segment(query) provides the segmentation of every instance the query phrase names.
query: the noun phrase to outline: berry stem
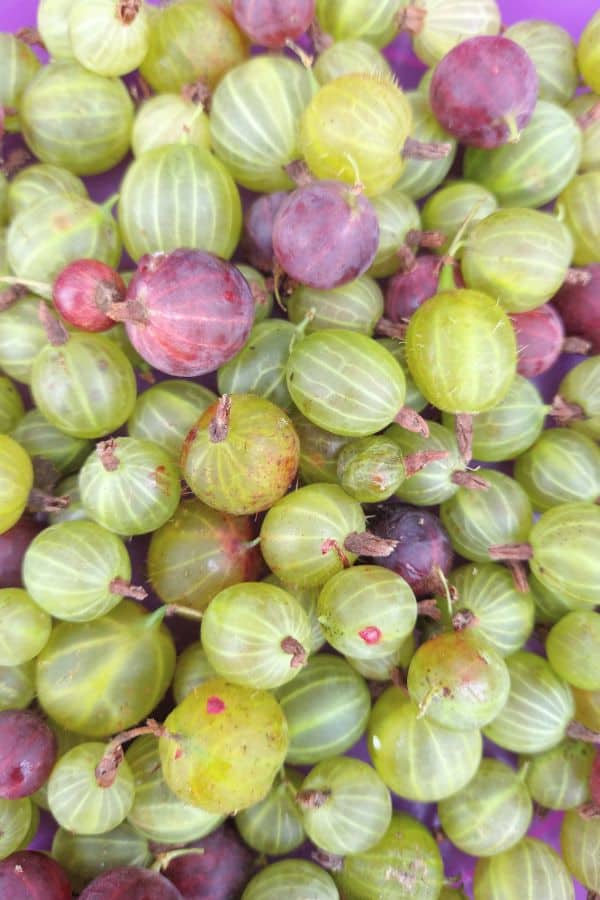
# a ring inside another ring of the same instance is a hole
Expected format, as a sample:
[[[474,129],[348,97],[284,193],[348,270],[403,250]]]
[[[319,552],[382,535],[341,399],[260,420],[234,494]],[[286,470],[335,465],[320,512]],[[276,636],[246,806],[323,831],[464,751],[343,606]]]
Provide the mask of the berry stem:
[[[30,47],[37,46],[43,50],[46,50],[46,47],[37,28],[29,26],[22,27],[15,33],[15,37]]]
[[[492,560],[508,561],[526,561],[533,558],[533,549],[530,543],[516,543],[512,544],[489,546],[488,552]]]
[[[457,441],[459,452],[463,460],[468,464],[472,457],[473,429],[473,415],[466,413],[458,413],[455,417],[455,436]]]
[[[592,343],[586,339],[574,336],[565,338],[561,348],[561,352],[583,355],[587,355],[590,351],[592,347]]]
[[[435,230],[420,230],[412,229],[407,234],[404,241],[410,246],[414,246],[422,248],[435,249],[442,247],[448,238],[443,232]]]
[[[158,738],[165,737],[176,740],[176,735],[171,734],[165,727],[149,717],[145,725],[136,727],[122,732],[117,735],[107,744],[102,758],[96,767],[95,772],[96,782],[99,787],[108,788],[114,784],[119,766],[124,760],[123,744],[139,736],[152,735]]]
[[[426,439],[430,436],[429,427],[426,420],[422,417],[415,410],[405,405],[396,415],[393,421],[397,424],[409,431],[419,434]]]
[[[577,404],[566,402],[558,393],[553,400],[550,414],[560,426],[565,426],[574,421],[584,420],[586,417],[583,408]]]
[[[427,10],[416,6],[411,2],[397,13],[397,27],[400,32],[407,32],[412,36],[416,36],[423,30],[427,14]]]
[[[417,611],[419,616],[424,616],[437,622],[441,622],[441,615],[437,599],[435,598],[427,598],[417,602]]]
[[[454,471],[451,476],[450,479],[452,483],[460,487],[473,490],[487,490],[489,487],[489,482],[482,477],[471,471],[464,469]]]
[[[40,301],[38,309],[38,315],[47,336],[49,343],[53,346],[63,346],[69,339],[69,335],[65,327],[62,323],[51,311],[48,306],[44,301]]]
[[[313,56],[302,49],[296,42],[289,38],[285,39],[285,47],[290,50],[295,54],[306,69],[311,69],[314,60]]]
[[[306,664],[307,660],[307,653],[303,646],[296,639],[291,636],[287,636],[281,641],[280,646],[283,652],[291,655],[290,666],[293,669],[300,668]]]
[[[405,158],[424,160],[438,160],[446,158],[452,150],[452,144],[449,142],[424,142],[408,137],[405,142],[401,151],[401,155]]]
[[[467,628],[474,627],[480,622],[478,618],[471,610],[464,608],[456,611],[452,616],[452,627],[454,631],[460,632],[466,630]]]
[[[105,441],[98,442],[96,446],[96,453],[102,465],[107,472],[116,471],[119,467],[120,463],[115,451],[117,446],[115,438],[110,438]]]
[[[0,312],[10,307],[19,299],[28,293],[26,288],[19,284],[15,284],[15,285],[0,292]]]
[[[229,394],[224,394],[217,403],[215,412],[208,426],[208,432],[211,443],[219,443],[225,441],[229,433],[231,409],[231,398]]]
[[[375,329],[375,334],[382,336],[389,337],[393,339],[401,341],[405,339],[408,323],[407,321],[403,321],[396,323],[384,317],[377,322]]]
[[[577,721],[573,721],[567,726],[566,735],[574,740],[578,740],[596,745],[600,745],[600,733],[593,731]]]
[[[27,505],[30,512],[42,512],[49,513],[58,512],[63,509],[67,508],[70,504],[70,496],[64,496],[55,497],[38,488],[34,487],[30,492]]]
[[[120,0],[118,10],[118,17],[124,25],[128,25],[132,24],[139,13],[142,4],[142,0]]]
[[[385,539],[367,532],[352,532],[344,539],[344,548],[350,552],[360,556],[368,556],[376,558],[384,558],[389,556],[398,545],[398,541],[394,540]]]
[[[127,597],[141,602],[147,598],[148,594],[144,588],[140,586],[135,586],[125,579],[116,576],[109,584],[109,591],[114,594],[123,597]]]
[[[188,620],[201,621],[203,617],[203,613],[200,611],[193,608],[175,604],[166,604],[163,608],[165,611],[164,615],[168,616],[173,615],[177,615]]]
[[[125,300],[109,304],[107,309],[103,311],[109,318],[116,322],[132,322],[140,324],[144,324],[147,320],[147,315],[145,306],[139,300]]]
[[[403,458],[403,462],[405,471],[405,477],[408,478],[415,474],[431,463],[446,459],[450,456],[449,451],[419,451],[408,455]]]
[[[295,798],[298,805],[303,809],[309,810],[312,809],[319,809],[328,801],[331,795],[331,790],[306,789],[298,791]]]
[[[182,98],[197,105],[202,110],[207,112],[210,108],[212,93],[210,86],[203,78],[199,78],[198,80],[189,84],[184,86],[181,91]]]
[[[511,573],[515,589],[520,593],[529,593],[529,586],[527,574],[527,569],[523,561],[507,559],[505,562]]]
[[[158,853],[155,857],[154,861],[150,867],[151,871],[160,872],[167,868],[173,860],[190,854],[201,855],[205,852],[203,848],[187,847],[180,848]]]
[[[316,53],[320,54],[333,45],[334,39],[328,34],[323,31],[316,20],[314,20],[309,27],[309,35]]]

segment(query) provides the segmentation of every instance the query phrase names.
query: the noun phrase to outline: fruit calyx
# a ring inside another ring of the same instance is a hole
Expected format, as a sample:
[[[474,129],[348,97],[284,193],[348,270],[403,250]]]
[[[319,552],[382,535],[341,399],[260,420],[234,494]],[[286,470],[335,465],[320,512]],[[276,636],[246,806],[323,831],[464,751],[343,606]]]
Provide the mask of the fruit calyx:
[[[419,434],[425,438],[430,437],[429,427],[426,420],[417,412],[408,406],[404,406],[396,415],[393,421],[397,424],[409,431]]]
[[[119,467],[120,463],[115,451],[116,451],[117,443],[114,438],[110,438],[105,441],[98,442],[96,446],[96,453],[102,465],[106,471],[116,471]]]
[[[229,433],[231,406],[231,396],[225,393],[219,400],[216,406],[215,412],[208,426],[208,432],[211,443],[219,443],[225,441]]]
[[[297,792],[295,798],[298,805],[303,809],[319,809],[327,802],[331,795],[331,790],[304,789]]]
[[[553,400],[550,414],[560,426],[564,426],[573,421],[578,421],[585,420],[586,416],[582,407],[577,404],[565,401],[558,393]]]
[[[395,549],[399,542],[396,540],[385,539],[366,531],[364,532],[352,532],[344,539],[344,548],[350,552],[360,556],[369,556],[375,558],[383,558],[389,556]]]
[[[119,0],[118,9],[118,17],[124,25],[131,25],[139,13],[142,5],[142,0]]]
[[[308,657],[307,652],[300,642],[293,637],[288,635],[281,641],[280,646],[284,653],[291,654],[290,667],[294,669],[300,668],[306,664]]]
[[[212,94],[210,86],[202,77],[195,81],[184,86],[181,90],[181,94],[182,98],[200,107],[207,113],[210,109]]]
[[[142,601],[146,599],[148,595],[147,591],[143,587],[134,585],[125,579],[116,576],[109,584],[109,592],[122,597],[127,597],[138,601]]]
[[[408,320],[402,320],[396,323],[384,317],[377,322],[375,329],[375,333],[380,336],[388,337],[397,340],[401,341],[405,339],[408,326]]]
[[[416,36],[423,30],[427,14],[427,10],[416,6],[411,2],[398,12],[396,21],[399,32],[407,32],[412,36]]]
[[[15,37],[30,47],[37,46],[43,50],[47,49],[45,44],[37,28],[30,26],[26,26],[21,28],[15,33]]]
[[[401,155],[405,158],[424,160],[438,160],[446,158],[451,152],[453,145],[449,142],[423,142],[408,136],[401,150]]]
[[[452,483],[460,487],[472,490],[489,490],[489,482],[479,475],[474,472],[467,469],[458,469],[451,474],[450,479]]]
[[[566,730],[566,735],[573,739],[596,745],[600,745],[600,733],[593,731],[577,721],[572,721],[568,726]]]
[[[415,474],[431,463],[447,459],[450,455],[449,451],[441,450],[433,450],[429,451],[419,451],[408,455],[403,458],[403,463],[405,471],[405,477],[408,478]]]

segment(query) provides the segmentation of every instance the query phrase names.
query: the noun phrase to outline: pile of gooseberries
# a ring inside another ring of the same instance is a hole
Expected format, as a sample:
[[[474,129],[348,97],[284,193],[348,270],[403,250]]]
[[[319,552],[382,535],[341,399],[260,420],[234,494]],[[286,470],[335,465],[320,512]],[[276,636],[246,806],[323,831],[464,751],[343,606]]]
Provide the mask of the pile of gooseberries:
[[[0,34],[0,900],[466,900],[575,900],[575,879],[592,899],[600,894],[600,11],[591,16],[577,42],[554,22],[527,18],[504,27],[500,0],[38,0],[35,27]],[[404,32],[424,70],[418,85],[397,79],[388,47]]]

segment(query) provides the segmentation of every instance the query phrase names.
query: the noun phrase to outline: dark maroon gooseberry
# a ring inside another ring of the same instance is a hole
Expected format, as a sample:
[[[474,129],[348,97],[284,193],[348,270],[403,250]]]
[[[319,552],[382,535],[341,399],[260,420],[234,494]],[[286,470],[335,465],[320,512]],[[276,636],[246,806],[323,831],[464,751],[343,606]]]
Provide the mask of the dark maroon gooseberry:
[[[72,892],[69,880],[59,864],[46,854],[35,851],[18,851],[0,861],[0,900],[71,900]]]
[[[272,272],[274,265],[274,255],[272,238],[274,221],[279,208],[288,195],[287,192],[275,192],[260,196],[250,204],[245,213],[241,246],[248,261],[251,265],[263,272]]]
[[[331,289],[355,279],[369,268],[376,254],[379,238],[379,227],[375,209],[359,189],[340,182],[328,180],[309,183],[298,188],[285,199],[276,215],[273,231],[273,245],[275,258],[285,273],[298,282],[319,289]]]
[[[538,81],[536,70],[531,59],[524,49],[513,41],[502,36],[483,35],[470,38],[455,46],[436,66],[430,85],[430,103],[434,114],[442,126],[464,144],[487,149],[491,149],[518,139],[520,132],[529,122],[537,101]]]
[[[135,349],[152,366],[167,374],[181,376],[197,376],[213,371],[233,357],[245,343],[253,323],[255,306],[250,286],[234,265],[204,251],[192,249],[179,249],[169,253],[159,253],[143,256],[128,288],[126,301],[111,308],[110,316],[125,321],[128,335]]]
[[[600,808],[600,748],[597,748],[590,775],[590,791],[591,799],[595,806]]]
[[[55,763],[57,754],[57,741],[54,732],[37,713],[29,710],[9,710],[0,711],[0,797],[11,800],[17,799],[31,795],[44,785]]]
[[[255,856],[243,842],[233,826],[226,824],[206,837],[191,844],[190,847],[202,849],[202,853],[192,853],[174,856],[163,868],[163,873],[175,886],[185,900],[237,900],[254,872]]]
[[[14,526],[0,535],[0,588],[13,587],[22,587],[21,572],[22,560],[27,548],[33,539],[41,530],[41,526],[28,515],[24,515]]]
[[[590,279],[586,284],[565,284],[553,298],[553,302],[560,312],[567,335],[580,338],[590,343],[590,351],[595,354],[600,353],[600,263],[589,264],[583,271],[589,273]]]
[[[79,900],[183,900],[182,895],[171,882],[158,873],[136,866],[125,866],[116,868],[102,874],[94,879],[84,890],[80,895]]]
[[[376,563],[392,570],[405,579],[418,597],[429,595],[441,589],[439,570],[446,576],[451,571],[454,555],[450,540],[438,517],[431,512],[406,505],[397,504],[382,506],[370,528],[373,534],[385,539],[397,541],[397,544],[389,556],[372,560]]]
[[[565,337],[562,319],[550,304],[545,304],[527,312],[510,314],[510,316],[517,338],[518,353],[517,370],[520,375],[530,378],[543,374],[554,364],[560,355]]]
[[[295,40],[304,33],[313,20],[315,12],[315,0],[233,0],[232,7],[234,17],[239,27],[251,38],[252,42],[273,49],[281,48],[288,42]]]
[[[126,286],[121,277],[116,271],[101,261],[90,259],[83,259],[72,262],[60,272],[53,285],[53,302],[58,312],[67,322],[85,331],[98,332],[104,331],[114,326],[114,321],[105,314],[112,304],[125,299]]]
[[[409,319],[418,307],[428,299],[438,293],[440,273],[443,262],[440,256],[426,254],[416,258],[413,265],[407,270],[398,272],[388,281],[384,294],[385,304],[384,309],[385,317],[395,323]],[[462,287],[463,283],[459,270],[454,268],[454,279],[457,287]]]

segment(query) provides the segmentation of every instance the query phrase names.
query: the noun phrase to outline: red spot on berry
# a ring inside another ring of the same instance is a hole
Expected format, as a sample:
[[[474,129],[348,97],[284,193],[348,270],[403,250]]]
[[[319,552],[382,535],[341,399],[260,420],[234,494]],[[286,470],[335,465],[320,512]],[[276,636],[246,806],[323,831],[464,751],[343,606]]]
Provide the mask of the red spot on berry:
[[[382,637],[382,632],[377,626],[369,626],[359,632],[359,636],[366,644],[371,645],[379,643]]]
[[[221,698],[213,696],[208,698],[206,706],[206,710],[209,715],[218,714],[222,713],[225,709],[225,704]]]

